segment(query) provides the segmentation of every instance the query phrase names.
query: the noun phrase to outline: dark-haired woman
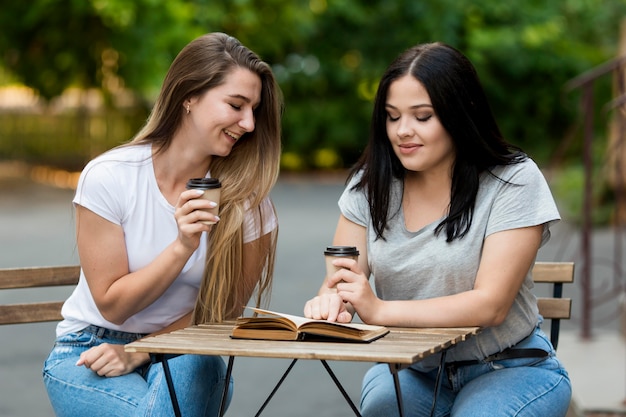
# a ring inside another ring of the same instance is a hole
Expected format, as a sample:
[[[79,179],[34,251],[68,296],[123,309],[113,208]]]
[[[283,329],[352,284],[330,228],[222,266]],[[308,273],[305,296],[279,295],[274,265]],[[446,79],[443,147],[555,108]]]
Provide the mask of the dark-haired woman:
[[[430,327],[479,326],[483,329],[477,336],[449,350],[435,416],[551,416],[565,416],[571,397],[570,381],[549,340],[540,329],[541,319],[533,293],[530,272],[539,248],[550,238],[549,227],[560,219],[557,208],[542,173],[527,155],[503,139],[472,63],[456,49],[442,43],[420,44],[404,52],[388,67],[381,80],[375,101],[368,146],[350,175],[339,205],[341,214],[332,244],[357,246],[361,254],[358,261],[342,259],[333,262],[344,269],[326,278],[317,296],[305,303],[305,316],[348,322],[356,312],[365,323],[393,326]],[[430,414],[439,357],[435,355],[399,373],[406,415],[421,416]],[[362,386],[361,411],[364,416],[398,416],[393,380],[387,365],[376,365],[367,372]],[[371,275],[374,279],[376,294],[367,280]]]

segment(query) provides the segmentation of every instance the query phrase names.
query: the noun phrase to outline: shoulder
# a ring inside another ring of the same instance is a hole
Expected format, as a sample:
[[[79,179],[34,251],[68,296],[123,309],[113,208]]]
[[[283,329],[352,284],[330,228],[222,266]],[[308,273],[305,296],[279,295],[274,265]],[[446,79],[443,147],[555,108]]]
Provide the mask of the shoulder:
[[[536,162],[529,157],[527,157],[519,162],[506,165],[499,165],[490,169],[487,175],[483,177],[486,179],[490,178],[493,180],[497,180],[511,183],[521,185],[532,183],[539,179],[543,179],[544,177]]]
[[[144,166],[151,163],[151,150],[149,145],[133,145],[129,146],[124,146],[112,149],[92,159],[83,169],[82,176],[91,175],[111,175],[115,176],[124,175],[127,170],[141,166]]]
[[[77,185],[75,201],[81,204],[86,204],[88,199],[104,196],[109,199],[120,189],[128,189],[132,182],[133,177],[137,182],[139,177],[152,174],[145,169],[151,167],[151,147],[141,146],[124,146],[112,149],[98,156],[89,162],[82,171]],[[140,170],[143,175],[137,175]]]
[[[125,145],[107,151],[96,157],[87,164],[87,167],[105,164],[112,165],[139,162],[150,160],[151,156],[151,149],[150,145]]]
[[[340,205],[355,201],[355,200],[359,201],[365,198],[366,192],[366,185],[363,185],[361,181],[363,176],[363,170],[355,172],[352,176],[348,178],[345,188],[340,197]]]
[[[355,187],[356,185],[360,183],[363,177],[364,171],[363,169],[360,170],[353,173],[352,173],[350,177],[348,177],[348,180],[346,184],[346,189],[351,189]]]

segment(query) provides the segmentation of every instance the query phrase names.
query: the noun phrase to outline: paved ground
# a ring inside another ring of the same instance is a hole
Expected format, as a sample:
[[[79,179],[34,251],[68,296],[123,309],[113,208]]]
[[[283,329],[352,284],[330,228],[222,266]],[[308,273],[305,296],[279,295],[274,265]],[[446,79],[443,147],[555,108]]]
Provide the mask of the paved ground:
[[[343,188],[342,179],[325,177],[281,178],[273,193],[281,224],[274,291],[270,308],[300,315],[304,301],[317,291],[324,269],[322,250],[331,241],[338,214],[336,202]],[[36,184],[22,178],[3,178],[0,172],[0,267],[58,265],[77,262],[73,233],[73,216],[70,203],[73,192]],[[580,290],[575,284],[564,293],[574,299],[574,318],[563,325],[559,354],[570,370],[577,402],[588,410],[602,411],[618,409],[626,395],[624,384],[626,376],[624,339],[618,334],[618,320],[601,320],[594,327],[592,340],[582,340],[579,335],[580,315]],[[51,346],[54,335],[54,323],[0,327],[0,339],[3,345],[0,355],[0,417],[53,417],[41,380],[41,365]],[[350,416],[351,412],[320,363],[313,361],[300,361],[263,414],[276,417],[335,416]],[[227,416],[253,415],[289,363],[281,360],[240,358],[235,361],[235,397]],[[555,229],[553,240],[540,253],[539,260],[578,260],[580,244],[577,229],[562,225]],[[594,253],[601,254],[594,269],[594,284],[606,289],[611,281],[606,259],[613,253],[612,235],[606,231],[598,231],[593,235]],[[330,363],[353,399],[358,400],[361,378],[368,365],[360,363]],[[613,299],[594,311],[597,317],[609,317],[614,314],[617,302]],[[0,295],[0,303],[24,299],[28,296],[21,292]],[[59,292],[59,297],[64,298],[66,294]],[[311,397],[302,392],[313,392]]]

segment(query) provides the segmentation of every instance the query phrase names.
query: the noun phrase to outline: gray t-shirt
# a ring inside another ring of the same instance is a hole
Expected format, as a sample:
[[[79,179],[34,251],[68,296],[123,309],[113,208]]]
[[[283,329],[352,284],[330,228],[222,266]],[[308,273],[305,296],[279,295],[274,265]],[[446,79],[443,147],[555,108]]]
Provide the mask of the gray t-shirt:
[[[496,167],[491,171],[496,177],[486,172],[481,175],[471,227],[464,237],[447,244],[445,230],[437,236],[433,232],[442,218],[416,232],[407,230],[401,205],[402,195],[402,182],[395,179],[390,185],[390,207],[385,240],[377,239],[372,224],[366,194],[350,190],[360,176],[355,176],[346,188],[339,200],[339,208],[346,218],[367,228],[367,243],[368,261],[377,294],[382,300],[401,300],[433,298],[467,291],[473,288],[485,238],[494,233],[506,230],[544,224],[542,245],[546,243],[550,236],[549,226],[561,218],[545,179],[535,163],[530,158],[521,163]],[[496,327],[483,329],[477,336],[449,350],[446,361],[480,359],[514,345],[532,332],[539,320],[536,298],[530,291],[534,284],[529,272],[504,322]],[[434,357],[420,366],[428,368],[434,364]]]

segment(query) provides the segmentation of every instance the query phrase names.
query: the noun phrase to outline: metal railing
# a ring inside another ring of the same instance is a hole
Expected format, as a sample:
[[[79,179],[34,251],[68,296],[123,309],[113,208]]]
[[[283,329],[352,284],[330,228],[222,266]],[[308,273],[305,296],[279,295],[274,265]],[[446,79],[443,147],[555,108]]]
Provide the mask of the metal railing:
[[[626,91],[624,78],[626,74],[626,55],[607,62],[569,81],[565,87],[566,91],[581,90],[581,107],[583,115],[583,162],[585,179],[583,193],[583,210],[581,248],[582,257],[580,279],[582,302],[581,335],[583,339],[591,339],[592,313],[594,306],[613,297],[623,297],[626,290],[623,280],[622,255],[622,237],[624,233],[624,224],[626,196],[624,169],[626,146],[625,140],[626,124],[624,112],[626,112]],[[614,76],[615,98],[602,108],[609,121],[608,113],[613,112],[616,124],[614,141],[608,153],[613,160],[614,179],[613,188],[615,196],[615,220],[612,227],[614,240],[613,251],[613,282],[605,292],[598,297],[594,298],[592,282],[592,217],[593,205],[592,182],[594,172],[592,147],[594,136],[594,89],[596,80],[609,75]]]

